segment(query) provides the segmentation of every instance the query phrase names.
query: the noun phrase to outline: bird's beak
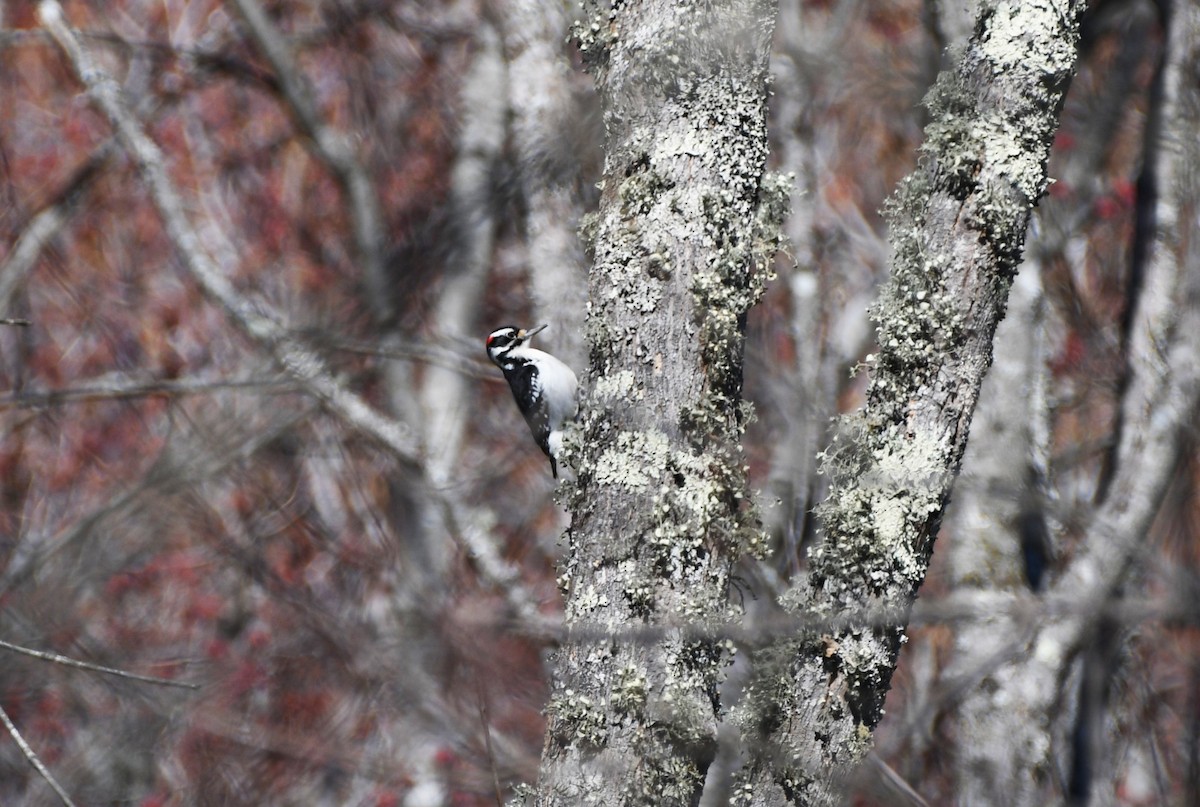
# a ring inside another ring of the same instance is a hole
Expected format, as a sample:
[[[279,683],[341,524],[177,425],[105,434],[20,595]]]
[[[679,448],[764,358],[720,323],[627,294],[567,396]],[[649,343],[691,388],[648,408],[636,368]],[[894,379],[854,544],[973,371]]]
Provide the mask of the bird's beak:
[[[543,324],[526,331],[522,331],[522,337],[523,341],[529,339],[546,328],[548,324]]]

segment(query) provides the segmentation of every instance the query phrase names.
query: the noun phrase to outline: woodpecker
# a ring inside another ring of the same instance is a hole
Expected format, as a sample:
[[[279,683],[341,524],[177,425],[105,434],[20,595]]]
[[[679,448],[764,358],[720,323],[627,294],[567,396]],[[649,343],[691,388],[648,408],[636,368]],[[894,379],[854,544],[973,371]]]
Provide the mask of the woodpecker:
[[[549,459],[553,476],[557,479],[557,458],[561,449],[563,424],[574,417],[577,410],[577,379],[573,371],[562,361],[547,353],[528,346],[529,340],[547,326],[543,325],[529,330],[508,326],[495,330],[487,337],[486,346],[489,358],[502,369],[517,404],[536,442]]]

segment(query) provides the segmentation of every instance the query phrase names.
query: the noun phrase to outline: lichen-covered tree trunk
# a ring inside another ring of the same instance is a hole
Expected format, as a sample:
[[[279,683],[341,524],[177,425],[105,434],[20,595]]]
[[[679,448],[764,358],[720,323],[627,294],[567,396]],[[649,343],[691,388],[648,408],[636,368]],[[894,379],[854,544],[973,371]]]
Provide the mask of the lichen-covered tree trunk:
[[[694,804],[715,749],[717,723],[723,712],[717,692],[729,656],[723,639],[700,640],[679,626],[731,622],[738,616],[730,598],[732,564],[760,540],[746,501],[739,441],[745,417],[741,393],[744,316],[759,294],[787,199],[782,183],[764,180],[768,52],[776,6],[767,0],[695,4],[678,0],[646,0],[591,8],[576,32],[604,102],[606,159],[600,208],[589,228],[594,239],[587,330],[590,359],[574,459],[578,480],[570,499],[572,522],[561,580],[566,593],[567,638],[554,655],[546,741],[535,801],[539,805]]]
[[[735,795],[735,804],[833,804],[871,745],[903,637],[904,614],[924,578],[938,525],[965,447],[968,428],[984,372],[991,361],[991,344],[1021,254],[1029,213],[1047,185],[1046,164],[1062,98],[1076,61],[1077,16],[1083,4],[1075,0],[983,2],[975,31],[957,69],[943,73],[930,97],[931,114],[921,167],[904,182],[891,207],[892,276],[874,311],[880,343],[864,410],[843,421],[840,435],[825,457],[832,490],[821,510],[825,539],[811,552],[808,583],[787,604],[800,613],[838,618],[843,624],[758,651],[756,676],[738,710],[745,739],[760,751]],[[892,614],[884,619],[852,619],[864,608]]]

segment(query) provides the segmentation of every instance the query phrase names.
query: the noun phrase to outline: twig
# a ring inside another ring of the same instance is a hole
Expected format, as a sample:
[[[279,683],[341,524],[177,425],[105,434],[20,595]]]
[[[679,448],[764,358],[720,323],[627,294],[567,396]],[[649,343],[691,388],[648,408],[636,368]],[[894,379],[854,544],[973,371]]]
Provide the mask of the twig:
[[[182,199],[170,180],[161,149],[148,137],[128,105],[114,79],[94,63],[64,19],[58,0],[43,0],[39,5],[39,19],[57,42],[96,103],[116,130],[120,141],[137,166],[163,221],[166,233],[175,246],[185,266],[209,298],[215,301],[253,340],[268,349],[281,367],[348,424],[377,440],[405,461],[417,463],[420,455],[418,443],[407,426],[378,412],[332,374],[321,356],[293,338],[281,324],[277,315],[262,304],[254,304],[239,293],[204,247],[197,232],[185,214]]]
[[[281,368],[348,425],[375,439],[403,461],[421,467],[421,452],[418,440],[408,426],[380,413],[333,375],[320,355],[298,340],[280,323],[280,318],[263,304],[253,303],[240,294],[202,244],[199,234],[186,215],[182,199],[170,180],[161,149],[148,137],[125,100],[116,81],[93,62],[65,21],[59,0],[43,0],[38,4],[40,21],[58,43],[91,96],[115,129],[121,144],[135,162],[184,265],[206,295],[224,309],[229,317],[254,341],[268,349]],[[458,540],[464,540],[488,581],[499,587],[520,615],[536,618],[536,603],[519,584],[519,573],[501,559],[491,538],[470,519],[459,516],[457,501],[441,497],[454,522],[463,526]]]
[[[75,807],[75,804],[65,790],[56,780],[22,736],[5,710],[0,706],[0,719],[28,761],[46,781],[59,797],[62,803],[68,807]]]
[[[454,340],[456,346],[451,348],[421,343],[406,343],[390,339],[385,345],[332,338],[321,335],[310,340],[328,350],[387,359],[407,361],[432,365],[454,371],[472,379],[500,383],[504,382],[503,376],[497,372],[495,366],[481,357],[483,353],[480,341],[471,342],[475,347],[474,356],[468,353],[467,341],[463,338]]]
[[[281,393],[296,391],[299,387],[288,378],[275,379],[253,379],[154,381],[139,383],[85,386],[54,390],[27,392],[17,392],[0,395],[0,411],[8,409],[42,407],[62,404],[114,399],[124,399],[154,396],[166,397],[205,394],[226,390],[250,389],[271,391]]]
[[[21,654],[67,666],[111,675],[152,684],[196,690],[200,689],[200,685],[153,676],[138,674],[79,660],[53,653],[31,649],[0,640],[0,649],[4,649]]]
[[[233,4],[238,10],[254,41],[264,54],[275,72],[279,87],[296,123],[314,145],[318,156],[331,170],[348,198],[356,246],[370,293],[370,300],[379,319],[386,320],[393,314],[384,274],[382,214],[375,189],[367,172],[357,159],[348,139],[325,122],[318,111],[311,88],[295,60],[290,47],[257,0],[234,0]]]
[[[521,583],[520,569],[503,558],[485,523],[490,516],[480,511],[467,509],[456,500],[449,497],[441,497],[443,517],[451,537],[470,558],[475,570],[485,581],[502,594],[510,607],[523,624],[535,625],[541,622],[537,601]]]
[[[98,146],[80,168],[73,175],[62,192],[52,201],[32,216],[23,229],[12,250],[0,265],[0,311],[9,308],[13,294],[29,273],[47,245],[58,233],[67,221],[75,205],[101,171],[115,151],[115,146],[110,139]],[[26,320],[4,319],[2,324],[29,325]]]
[[[196,446],[198,453],[187,461],[186,467],[171,457],[171,445],[165,446],[161,454],[136,484],[112,494],[104,505],[84,515],[57,535],[37,538],[23,535],[22,540],[10,554],[7,566],[0,577],[0,593],[11,591],[31,578],[45,560],[86,538],[106,519],[124,511],[150,492],[164,495],[212,477],[233,463],[251,456],[299,423],[312,416],[314,407],[300,406],[294,410],[282,413],[263,430],[253,433],[235,430],[227,434],[210,435],[201,445]]]
[[[1037,598],[1028,593],[976,590],[959,592],[937,599],[921,599],[907,613],[901,606],[867,605],[831,614],[819,612],[780,612],[757,619],[750,625],[709,620],[679,620],[650,625],[625,624],[616,626],[595,622],[575,622],[568,628],[559,617],[547,616],[513,620],[506,615],[487,615],[471,625],[509,631],[523,636],[553,643],[605,643],[615,641],[652,644],[669,637],[689,641],[710,641],[729,640],[751,647],[801,636],[825,636],[847,630],[889,628],[902,623],[912,626],[1010,622],[1020,626],[1034,627],[1066,618],[1104,617],[1118,624],[1133,626],[1152,621],[1175,626],[1200,625],[1200,607],[1187,595],[1170,595],[1162,597],[1112,599],[1098,608],[1092,599],[1075,596],[1051,595]]]

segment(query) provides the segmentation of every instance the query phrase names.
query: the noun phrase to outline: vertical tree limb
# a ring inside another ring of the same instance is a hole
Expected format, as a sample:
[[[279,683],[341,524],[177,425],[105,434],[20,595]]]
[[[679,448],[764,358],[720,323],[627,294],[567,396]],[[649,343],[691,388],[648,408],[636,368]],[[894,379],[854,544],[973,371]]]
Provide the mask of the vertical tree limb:
[[[1075,66],[1076,21],[1082,2],[984,2],[975,32],[956,71],[944,73],[929,98],[933,121],[927,126],[923,165],[905,180],[892,205],[892,277],[875,309],[880,345],[864,410],[843,420],[842,432],[825,455],[833,489],[822,510],[826,538],[811,553],[808,584],[789,604],[797,610],[833,615],[869,601],[902,609],[910,605],[925,575],[936,531],[966,444],[967,432],[983,375],[991,361],[991,341],[1020,257],[1030,210],[1047,187],[1046,160],[1057,125],[1059,105]],[[759,672],[742,707],[746,739],[761,744],[762,760],[745,772],[746,794],[756,804],[836,804],[847,779],[869,749],[903,638],[903,624],[888,628],[853,628],[772,647],[759,654]]]
[[[581,128],[570,116],[579,113],[571,95],[569,66],[562,54],[562,43],[568,27],[566,9],[536,0],[510,0],[500,6],[502,32],[508,67],[508,102],[512,117],[510,129],[524,201],[530,285],[537,321],[558,324],[551,335],[556,354],[572,367],[581,368],[585,353],[582,327],[586,289],[582,258],[576,233],[581,214],[573,186],[579,167],[579,150],[588,143],[569,138]]]
[[[491,269],[497,222],[493,213],[492,186],[505,135],[505,72],[498,34],[492,26],[484,22],[477,31],[473,64],[465,73],[459,103],[461,120],[457,153],[451,173],[450,200],[457,238],[454,264],[444,267],[442,282],[431,319],[441,336],[463,339],[472,333]],[[438,487],[454,484],[455,471],[460,467],[460,452],[466,420],[475,403],[470,397],[468,380],[455,367],[427,366],[420,393],[429,478]]]
[[[763,177],[766,154],[766,66],[776,5],[758,0],[703,4],[669,0],[594,6],[577,33],[603,99],[607,137],[603,192],[595,228],[595,261],[589,284],[590,387],[585,398],[568,552],[560,579],[567,589],[566,619],[570,628],[652,625],[666,629],[666,638],[645,644],[630,638],[596,641],[570,634],[555,657],[545,750],[535,804],[693,805],[716,748],[717,723],[722,713],[717,688],[728,660],[725,640],[690,638],[679,627],[696,619],[719,625],[735,619],[737,608],[729,603],[731,564],[746,552],[761,550],[761,537],[746,508],[739,442],[744,418],[741,385],[744,315],[758,295],[786,206],[786,188]]]
[[[1045,429],[1037,428],[1037,420],[1049,418],[1044,392],[1045,358],[1041,346],[1041,303],[1040,262],[1030,261],[1022,270],[1011,293],[1008,313],[996,334],[996,360],[985,380],[951,513],[954,539],[951,546],[951,578],[957,591],[999,591],[1028,596],[1031,588],[1022,551],[1022,528],[1045,531],[1044,507],[1033,464],[1046,459]],[[957,712],[959,731],[973,739],[960,745],[956,756],[958,791],[964,803],[983,804],[1000,794],[1012,804],[1039,804],[1046,771],[1038,755],[1045,729],[1027,709],[1033,705],[1011,697],[1007,678],[995,668],[1003,668],[1015,653],[1024,657],[1029,634],[999,660],[995,636],[1021,634],[1010,618],[997,613],[978,620],[961,624],[955,636],[954,662],[947,678],[971,681]]]

